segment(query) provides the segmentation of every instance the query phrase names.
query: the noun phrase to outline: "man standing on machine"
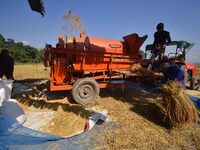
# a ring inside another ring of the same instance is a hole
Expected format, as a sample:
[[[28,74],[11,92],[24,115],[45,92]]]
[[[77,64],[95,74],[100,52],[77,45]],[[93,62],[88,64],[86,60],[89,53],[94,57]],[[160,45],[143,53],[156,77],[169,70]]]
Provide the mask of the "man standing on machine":
[[[169,32],[164,30],[164,25],[163,23],[159,23],[156,28],[157,30],[154,34],[154,40],[152,50],[152,55],[150,59],[150,63],[149,64],[148,69],[151,70],[156,57],[159,56],[159,60],[162,60],[162,58],[165,52],[166,45],[167,41],[169,44],[171,41],[170,33]]]

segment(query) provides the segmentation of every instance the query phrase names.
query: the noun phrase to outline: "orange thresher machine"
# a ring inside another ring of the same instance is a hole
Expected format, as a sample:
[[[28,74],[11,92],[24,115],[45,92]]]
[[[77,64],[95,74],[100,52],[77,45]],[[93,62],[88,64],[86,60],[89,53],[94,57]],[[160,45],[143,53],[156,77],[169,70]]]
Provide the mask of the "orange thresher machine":
[[[148,36],[140,37],[136,34],[133,34],[123,37],[123,41],[100,38],[91,37],[84,34],[81,34],[80,38],[66,37],[62,35],[59,39],[58,43],[55,48],[50,45],[46,45],[44,63],[45,67],[51,67],[50,78],[50,91],[65,90],[71,90],[73,99],[78,103],[83,105],[94,100],[98,97],[101,88],[105,88],[115,86],[121,86],[122,83],[116,81],[120,79],[131,81],[132,82],[126,82],[122,84],[124,85],[129,84],[140,84],[138,74],[134,74],[127,70],[134,64],[141,64],[142,60],[142,57],[140,53],[140,48]]]

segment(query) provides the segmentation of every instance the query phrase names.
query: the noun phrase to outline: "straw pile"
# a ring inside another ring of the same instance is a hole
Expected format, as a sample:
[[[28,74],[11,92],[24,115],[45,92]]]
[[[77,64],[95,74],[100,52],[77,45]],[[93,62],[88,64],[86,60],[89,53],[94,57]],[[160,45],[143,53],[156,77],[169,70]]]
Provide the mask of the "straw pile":
[[[133,64],[130,68],[130,72],[138,74],[144,77],[149,77],[147,78],[153,79],[161,77],[161,75],[157,73],[153,72],[155,71],[149,70],[147,68],[143,68],[140,64]]]
[[[130,71],[134,73],[140,73],[141,69],[142,68],[140,64],[132,64],[134,65],[130,66]]]
[[[166,110],[166,114],[169,118],[171,122],[171,125],[174,126],[180,125],[186,123],[192,123],[192,122],[196,123],[198,120],[198,112],[196,108],[192,102],[188,97],[185,92],[183,88],[181,83],[177,81],[172,81],[162,86],[164,107]]]

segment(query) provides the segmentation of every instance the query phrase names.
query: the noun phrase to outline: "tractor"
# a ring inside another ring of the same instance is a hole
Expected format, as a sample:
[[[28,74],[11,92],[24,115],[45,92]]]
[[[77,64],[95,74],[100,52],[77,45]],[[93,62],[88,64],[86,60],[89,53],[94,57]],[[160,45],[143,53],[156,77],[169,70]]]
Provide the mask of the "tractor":
[[[184,77],[186,82],[190,81],[190,88],[194,90],[198,90],[200,86],[200,79],[198,79],[196,75],[197,71],[197,66],[187,61],[186,60],[186,55],[191,49],[194,45],[194,43],[190,43],[186,41],[173,41],[171,42],[166,44],[166,50],[165,55],[161,58],[163,59],[157,58],[154,62],[152,68],[153,71],[158,72],[163,72],[164,67],[166,63],[171,64],[181,64],[183,69],[184,69],[185,74]],[[153,44],[150,44],[146,46],[146,47],[144,55],[144,59],[142,63],[143,68],[144,67],[148,67],[148,65],[150,61],[151,54],[153,49]]]

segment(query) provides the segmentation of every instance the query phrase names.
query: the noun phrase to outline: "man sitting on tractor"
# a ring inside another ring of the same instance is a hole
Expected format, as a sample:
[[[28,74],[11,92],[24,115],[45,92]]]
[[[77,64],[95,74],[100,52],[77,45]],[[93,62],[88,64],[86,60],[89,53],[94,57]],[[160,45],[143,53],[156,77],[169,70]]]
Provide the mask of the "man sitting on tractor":
[[[152,51],[151,50],[152,55],[150,59],[150,63],[149,64],[148,69],[151,70],[156,57],[159,56],[159,60],[162,60],[162,58],[164,54],[166,46],[166,43],[169,42],[170,44],[171,40],[170,34],[169,32],[164,30],[164,25],[163,23],[159,23],[156,28],[157,30],[158,31],[154,33],[154,40],[153,44]]]

